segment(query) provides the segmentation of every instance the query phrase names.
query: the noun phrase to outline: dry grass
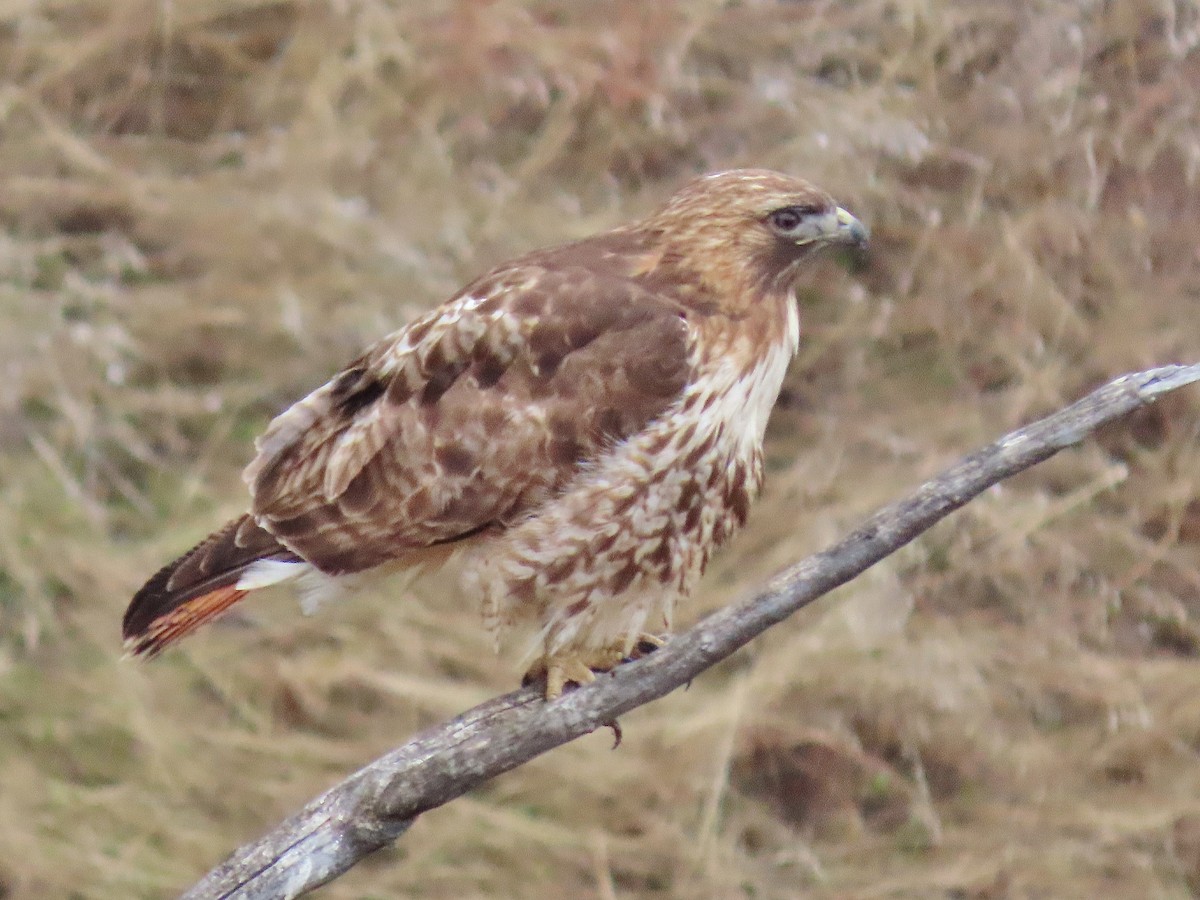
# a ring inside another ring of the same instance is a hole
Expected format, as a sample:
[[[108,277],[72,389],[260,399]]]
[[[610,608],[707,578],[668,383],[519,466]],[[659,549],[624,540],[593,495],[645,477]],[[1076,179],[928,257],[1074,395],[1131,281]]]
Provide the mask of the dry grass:
[[[252,0],[13,0],[0,15],[0,722],[0,897],[165,897],[339,776],[415,730],[514,684],[511,663],[491,657],[476,614],[438,579],[401,596],[369,596],[305,620],[286,597],[271,598],[150,666],[121,662],[117,628],[125,600],[146,574],[245,503],[238,473],[266,419],[377,337],[506,255],[604,227],[642,211],[694,172],[749,163],[786,169],[821,182],[874,227],[876,255],[863,273],[826,263],[802,291],[807,340],[771,428],[769,485],[747,533],[718,562],[692,615],[746,590],[777,565],[815,549],[866,510],[987,438],[1130,368],[1200,356],[1200,16],[1192,0],[709,2],[256,2]],[[1200,402],[1193,390],[992,493],[801,620],[783,625],[733,662],[628,721],[619,752],[600,734],[561,750],[422,820],[403,841],[325,891],[332,897],[1183,897],[1200,888]]]

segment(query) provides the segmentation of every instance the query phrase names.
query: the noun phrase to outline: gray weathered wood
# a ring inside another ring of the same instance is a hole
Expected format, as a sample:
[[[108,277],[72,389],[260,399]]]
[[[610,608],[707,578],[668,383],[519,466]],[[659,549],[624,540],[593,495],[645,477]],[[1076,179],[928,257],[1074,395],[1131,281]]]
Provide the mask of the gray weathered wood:
[[[1118,378],[1072,405],[1004,437],[965,458],[903,499],[882,509],[835,545],[779,572],[755,597],[717,612],[671,640],[667,646],[548,704],[537,687],[527,687],[491,700],[450,721],[419,734],[325,793],[259,840],[245,846],[188,891],[184,898],[293,898],[333,879],[371,852],[397,839],[420,813],[446,803],[482,783],[680,687],[769,628],[893,552],[992,485],[1076,444],[1098,427],[1147,404],[1162,394],[1200,380],[1200,365],[1163,367]]]

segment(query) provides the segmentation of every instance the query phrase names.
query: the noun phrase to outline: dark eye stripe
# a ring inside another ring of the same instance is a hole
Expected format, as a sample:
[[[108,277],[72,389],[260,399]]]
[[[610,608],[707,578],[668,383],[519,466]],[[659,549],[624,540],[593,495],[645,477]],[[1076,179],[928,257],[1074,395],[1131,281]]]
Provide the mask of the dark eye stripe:
[[[805,217],[822,213],[823,208],[814,204],[808,204],[780,208],[772,212],[769,217],[770,224],[776,229],[783,232],[789,232],[799,227]]]
[[[771,224],[777,229],[783,231],[790,231],[797,227],[800,223],[802,218],[798,212],[790,208],[785,208],[773,212],[770,217]]]

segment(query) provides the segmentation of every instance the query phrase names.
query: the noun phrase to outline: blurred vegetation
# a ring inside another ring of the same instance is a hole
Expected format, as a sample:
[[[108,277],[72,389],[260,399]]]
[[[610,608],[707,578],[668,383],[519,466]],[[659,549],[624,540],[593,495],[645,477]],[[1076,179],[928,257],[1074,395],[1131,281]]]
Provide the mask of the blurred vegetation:
[[[800,291],[806,339],[771,427],[768,487],[745,535],[721,557],[682,624],[740,593],[961,453],[1129,369],[1200,358],[1200,21],[1194,0],[972,0],[400,2],[16,0],[0,9],[0,687],[0,897],[168,897],[322,788],[410,733],[516,683],[513,660],[493,657],[477,616],[446,577],[365,596],[306,620],[284,594],[253,605],[149,666],[121,661],[118,630],[125,601],[145,576],[246,503],[239,473],[263,424],[372,341],[508,255],[608,227],[645,211],[694,173],[739,165],[774,166],[818,181],[873,227],[874,256],[860,273],[826,259]],[[834,597],[680,693],[627,720],[620,750],[599,734],[546,757],[423,819],[402,841],[325,890],[326,897],[1186,897],[1200,885],[1200,398],[1190,390],[992,492]]]

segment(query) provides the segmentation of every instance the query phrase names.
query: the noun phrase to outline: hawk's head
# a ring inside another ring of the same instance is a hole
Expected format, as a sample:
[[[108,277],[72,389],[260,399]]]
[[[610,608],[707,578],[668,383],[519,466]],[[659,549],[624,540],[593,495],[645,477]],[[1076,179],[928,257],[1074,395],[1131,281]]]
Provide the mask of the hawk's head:
[[[729,281],[728,287],[755,286],[786,289],[795,273],[797,263],[820,247],[837,244],[865,247],[868,231],[854,216],[837,205],[826,192],[806,181],[772,171],[750,169],[729,171],[697,178],[674,195],[660,211],[645,222],[678,267],[693,271],[709,281]]]

